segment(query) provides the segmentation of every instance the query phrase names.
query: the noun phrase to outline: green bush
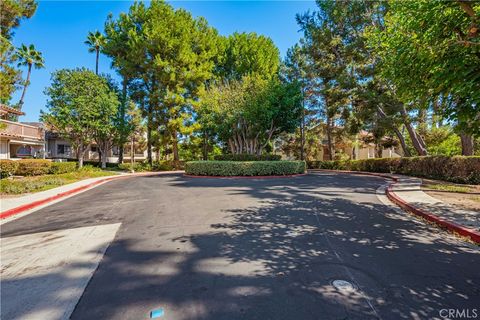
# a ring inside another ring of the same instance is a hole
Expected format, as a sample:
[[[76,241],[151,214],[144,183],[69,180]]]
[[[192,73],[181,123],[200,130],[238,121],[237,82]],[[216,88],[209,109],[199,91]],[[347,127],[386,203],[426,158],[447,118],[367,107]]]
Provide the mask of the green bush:
[[[379,158],[360,160],[332,161],[316,161],[308,162],[309,169],[328,169],[341,170],[362,171],[384,173],[395,173],[427,178],[436,179],[460,183],[480,184],[480,156],[474,156],[469,157],[461,156],[456,156],[452,157],[444,156],[428,156],[424,157],[385,158]]]
[[[221,155],[216,155],[214,156],[214,160],[219,161],[277,161],[281,160],[281,156],[280,155],[268,154],[263,155],[241,154],[225,154]]]
[[[151,167],[146,160],[143,162],[135,162],[133,166],[134,171],[138,172],[151,171],[171,171],[175,169],[176,166],[179,169],[184,168],[185,163],[181,161],[177,162],[177,166],[173,161],[154,161]],[[118,169],[125,170],[131,171],[131,163],[123,163],[118,165]]]
[[[18,165],[17,169],[15,173],[16,175],[25,176],[31,176],[49,174],[52,163],[50,160],[38,159],[23,159],[17,161]]]
[[[280,175],[287,175],[305,173],[306,165],[304,161],[246,161],[242,162],[238,161],[192,161],[186,163],[185,172],[192,175],[217,176],[257,176]]]
[[[75,162],[52,162],[51,164],[49,173],[52,174],[58,174],[72,172],[76,170],[77,168],[77,163]]]
[[[18,161],[9,160],[5,159],[6,160],[0,160],[0,177],[3,178],[8,177],[14,175],[18,167]]]

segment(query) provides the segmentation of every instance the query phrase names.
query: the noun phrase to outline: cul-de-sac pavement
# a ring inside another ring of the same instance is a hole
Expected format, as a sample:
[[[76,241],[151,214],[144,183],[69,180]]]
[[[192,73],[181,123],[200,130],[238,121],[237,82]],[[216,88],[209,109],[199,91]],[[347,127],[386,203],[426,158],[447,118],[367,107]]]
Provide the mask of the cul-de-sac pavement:
[[[441,312],[451,309],[473,311],[480,307],[480,258],[478,246],[466,242],[413,217],[394,206],[378,191],[386,182],[383,178],[330,172],[312,172],[305,175],[287,178],[249,179],[193,178],[177,173],[114,180],[1,225],[2,268],[1,305],[3,319],[148,319],[155,310],[161,312],[161,319],[443,319]]]

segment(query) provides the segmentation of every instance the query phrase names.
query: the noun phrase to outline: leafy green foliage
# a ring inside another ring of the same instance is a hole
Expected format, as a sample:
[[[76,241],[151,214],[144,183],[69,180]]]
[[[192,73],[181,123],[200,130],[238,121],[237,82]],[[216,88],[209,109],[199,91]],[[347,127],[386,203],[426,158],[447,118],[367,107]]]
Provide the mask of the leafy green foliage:
[[[275,77],[278,71],[280,59],[278,49],[270,38],[254,33],[239,33],[235,32],[224,40],[225,51],[220,54],[219,61],[215,72],[223,79],[234,79],[239,80],[248,75],[256,75],[269,79]]]
[[[15,49],[11,41],[14,34],[13,30],[20,25],[21,20],[29,18],[35,13],[37,6],[36,0],[2,0],[0,3],[0,57],[0,103],[8,103],[10,100],[14,91],[18,88],[21,83],[21,71],[15,67],[17,56],[15,53]]]
[[[71,172],[75,171],[77,168],[77,163],[75,162],[51,162],[49,173],[52,174],[59,174]]]
[[[272,139],[281,133],[294,131],[299,122],[302,108],[301,103],[301,92],[298,83],[283,83],[276,79],[267,80],[258,76],[244,76],[241,81],[232,80],[228,83],[211,87],[201,99],[199,111],[200,120],[206,127],[211,128],[216,132],[220,140],[225,143],[233,154],[247,153],[252,154],[261,154]]]
[[[25,176],[44,175],[49,173],[51,166],[52,162],[50,160],[32,159],[23,159],[18,161],[18,166],[16,172],[15,170],[15,175]]]
[[[468,157],[460,156],[449,157],[445,156],[429,156],[425,157],[393,158],[383,158],[359,160],[335,161],[315,161],[307,163],[310,169],[326,169],[345,170],[403,174],[414,176],[449,181],[459,183],[480,184],[480,157],[476,156],[472,156]]]
[[[280,175],[285,175],[300,174],[305,172],[306,166],[305,161],[192,161],[186,163],[185,172],[192,175],[217,176],[257,176]]]
[[[480,13],[480,4],[476,2],[460,1],[456,2],[419,0],[417,1],[389,1],[390,8],[382,26],[373,29],[369,36],[369,43],[379,57],[381,74],[394,84],[398,95],[404,103],[414,102],[422,104],[441,94],[448,96],[450,100],[443,112],[448,119],[457,124],[458,130],[475,135],[480,135],[480,71],[480,35],[478,17]]]
[[[245,154],[225,154],[221,155],[218,155],[214,156],[214,160],[219,161],[277,161],[281,160],[281,156],[280,155],[268,154],[259,155]]]
[[[0,178],[3,178],[8,177],[14,175],[18,167],[18,161],[11,160],[7,159],[1,159],[0,162]]]
[[[83,154],[86,146],[92,142],[95,137],[107,137],[113,126],[113,118],[119,105],[117,95],[111,88],[107,80],[86,69],[76,69],[72,70],[64,69],[55,72],[52,76],[52,85],[44,91],[49,97],[47,104],[48,112],[42,112],[41,117],[48,127],[52,129],[62,137],[68,140],[76,150],[76,153],[79,159],[79,168],[83,163]]]
[[[53,188],[85,179],[114,175],[115,173],[103,171],[97,168],[90,166],[85,166],[82,168],[71,172],[59,174],[51,174],[36,176],[29,176],[18,179],[0,179],[0,186],[1,194],[19,194],[44,191]]]

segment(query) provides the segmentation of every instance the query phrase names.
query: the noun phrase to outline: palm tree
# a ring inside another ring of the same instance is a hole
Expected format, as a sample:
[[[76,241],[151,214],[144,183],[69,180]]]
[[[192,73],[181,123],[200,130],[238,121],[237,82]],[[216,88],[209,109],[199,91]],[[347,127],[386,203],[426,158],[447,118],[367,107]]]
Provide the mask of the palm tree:
[[[89,32],[87,39],[84,43],[89,46],[88,52],[95,52],[96,54],[96,66],[95,71],[98,76],[98,69],[99,55],[100,51],[104,45],[105,41],[104,35],[103,35],[98,31],[94,31],[96,32]]]
[[[37,69],[44,68],[44,61],[41,52],[36,50],[33,44],[27,47],[26,45],[22,44],[21,48],[17,48],[16,57],[19,61],[18,66],[27,66],[28,68],[26,82],[25,80],[23,91],[18,105],[20,110],[23,106],[26,90],[30,83],[30,78],[32,66],[33,66]]]

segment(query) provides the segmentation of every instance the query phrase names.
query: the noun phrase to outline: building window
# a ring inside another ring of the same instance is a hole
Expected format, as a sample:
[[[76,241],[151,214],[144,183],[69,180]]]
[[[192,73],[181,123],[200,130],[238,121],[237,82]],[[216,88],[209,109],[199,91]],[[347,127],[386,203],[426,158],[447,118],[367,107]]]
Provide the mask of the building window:
[[[98,152],[98,147],[94,145],[93,145],[91,146],[90,147],[90,151],[93,152]]]
[[[61,144],[57,145],[57,154],[68,155],[69,155],[71,151],[71,147],[68,145]]]
[[[119,156],[119,147],[117,146],[113,146],[112,149],[112,154],[115,156]]]
[[[25,145],[27,146],[21,146],[17,148],[16,152],[16,156],[18,157],[22,157],[31,156],[32,152],[31,146]]]

